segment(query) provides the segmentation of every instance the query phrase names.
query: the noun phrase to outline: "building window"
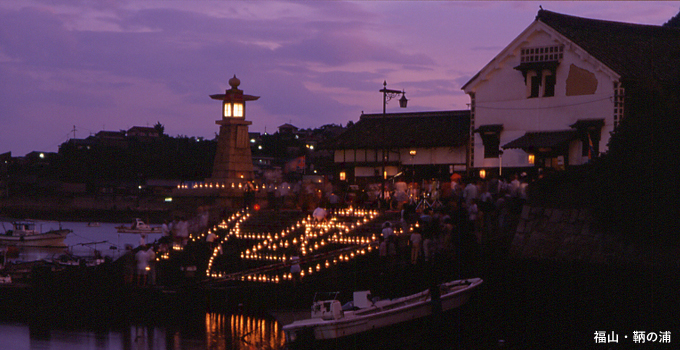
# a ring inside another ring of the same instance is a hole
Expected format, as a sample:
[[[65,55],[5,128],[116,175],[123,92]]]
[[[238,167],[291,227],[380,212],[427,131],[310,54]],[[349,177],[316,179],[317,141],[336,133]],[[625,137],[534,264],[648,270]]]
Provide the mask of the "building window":
[[[604,123],[604,119],[582,119],[571,125],[572,128],[576,129],[582,144],[582,156],[584,157],[593,158],[599,156],[599,150],[600,134]]]
[[[556,79],[555,75],[551,74],[545,74],[544,77],[544,92],[543,96],[546,97],[551,97],[555,95],[555,89]]]
[[[475,94],[476,93],[472,92],[469,94],[470,98],[470,134],[468,148],[468,161],[466,166],[472,166],[474,163],[474,141],[475,123],[476,105],[476,101]]]
[[[551,97],[555,95],[556,76],[556,71],[560,61],[563,59],[564,46],[548,46],[546,47],[525,48],[521,49],[520,64],[513,68],[523,73],[527,90],[527,94],[528,98],[547,97]]]
[[[490,134],[482,135],[484,146],[484,158],[498,158],[500,153],[500,137],[498,133],[494,133]]]
[[[599,156],[599,141],[600,139],[599,134],[599,130],[587,130],[583,133],[582,144],[582,156],[584,157],[593,158]]]
[[[537,75],[534,75],[530,77],[530,92],[528,97],[530,98],[534,98],[539,96],[541,77]]]
[[[474,131],[479,133],[484,147],[484,158],[499,158],[501,152],[500,149],[500,134],[503,128],[502,124],[492,124],[488,125],[483,125]]]
[[[624,95],[625,91],[621,83],[615,81],[614,86],[614,109],[613,113],[614,117],[614,126],[617,128],[624,115]]]

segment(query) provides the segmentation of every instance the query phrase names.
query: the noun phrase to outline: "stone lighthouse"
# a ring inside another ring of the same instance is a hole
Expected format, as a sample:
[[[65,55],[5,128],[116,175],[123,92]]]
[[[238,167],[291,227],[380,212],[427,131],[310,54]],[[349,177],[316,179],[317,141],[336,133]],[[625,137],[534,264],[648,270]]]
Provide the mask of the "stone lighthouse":
[[[256,101],[260,96],[245,95],[238,87],[241,81],[235,76],[228,81],[231,88],[223,94],[209,95],[213,100],[222,100],[222,118],[216,122],[220,127],[216,154],[211,178],[206,182],[228,185],[234,183],[242,183],[253,179],[253,167],[247,127],[253,123],[245,120],[246,110],[246,101]]]

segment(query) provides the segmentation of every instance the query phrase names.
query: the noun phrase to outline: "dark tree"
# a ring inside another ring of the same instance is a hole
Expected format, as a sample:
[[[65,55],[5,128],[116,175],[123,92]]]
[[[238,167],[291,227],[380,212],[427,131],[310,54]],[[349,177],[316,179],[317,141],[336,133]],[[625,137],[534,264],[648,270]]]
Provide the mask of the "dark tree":
[[[158,122],[154,125],[154,129],[158,132],[159,136],[165,135],[164,134],[165,127],[159,122]]]

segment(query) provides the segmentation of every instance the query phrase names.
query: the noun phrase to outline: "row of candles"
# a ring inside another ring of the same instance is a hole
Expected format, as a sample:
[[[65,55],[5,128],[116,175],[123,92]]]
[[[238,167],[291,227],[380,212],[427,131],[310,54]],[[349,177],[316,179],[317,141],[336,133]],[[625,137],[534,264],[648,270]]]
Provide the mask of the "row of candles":
[[[278,233],[246,233],[241,231],[241,225],[251,214],[244,212],[240,212],[233,215],[227,221],[223,221],[218,227],[223,230],[234,225],[221,240],[220,245],[232,237],[236,238],[261,240],[240,254],[241,258],[252,260],[260,260],[285,263],[291,258],[283,254],[276,254],[276,250],[284,250],[293,247],[303,256],[320,249],[329,243],[358,245],[354,250],[337,256],[330,260],[326,260],[324,264],[318,263],[314,266],[308,266],[300,272],[300,277],[311,274],[322,269],[351,259],[364,254],[372,249],[370,243],[375,242],[376,236],[368,237],[352,237],[346,235],[378,216],[377,211],[350,208],[334,210],[330,212],[331,219],[325,222],[317,222],[310,217],[300,220],[287,228]],[[246,281],[269,282],[277,283],[281,281],[290,280],[294,277],[291,273],[282,273],[273,275],[260,273],[246,273],[241,275],[240,279]],[[206,274],[211,277],[218,278],[226,277],[223,273],[212,271],[213,263],[220,251],[219,244],[214,250],[209,262]],[[360,218],[352,224],[347,224],[337,219],[348,217]],[[293,234],[301,229],[305,231],[297,235]],[[329,232],[335,232],[332,236]]]
[[[265,190],[267,185],[263,184],[259,185],[255,184],[250,184],[246,182],[241,182],[235,183],[201,183],[185,184],[181,184],[177,185],[177,189],[229,189],[227,188],[235,189],[245,189],[249,187],[253,190]]]
[[[250,217],[250,212],[244,209],[232,215],[225,221],[223,220],[218,226],[221,230],[228,229],[234,222],[237,227],[244,221]],[[227,241],[231,235],[228,234],[223,237],[215,247],[209,259],[208,265],[206,271],[207,276],[215,277],[211,272],[213,263],[215,258],[220,254],[221,250],[221,245]]]

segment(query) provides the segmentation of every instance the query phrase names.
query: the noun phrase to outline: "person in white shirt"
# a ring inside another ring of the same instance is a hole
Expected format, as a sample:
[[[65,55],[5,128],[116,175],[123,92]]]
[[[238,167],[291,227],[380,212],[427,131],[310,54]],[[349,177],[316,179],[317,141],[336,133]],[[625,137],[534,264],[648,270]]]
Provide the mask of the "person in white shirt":
[[[477,199],[478,197],[478,190],[477,186],[474,181],[470,181],[463,191],[463,196],[465,200],[466,205],[469,206],[473,200]]]
[[[325,209],[320,207],[317,207],[313,212],[312,217],[318,222],[320,222],[325,221],[327,213]]]
[[[148,281],[148,273],[149,275],[151,256],[147,251],[146,246],[142,246],[139,250],[135,255],[135,259],[137,263],[137,286],[146,286]]]
[[[388,240],[390,236],[394,234],[391,223],[388,221],[386,221],[382,226],[382,232],[381,232],[383,237],[386,241]]]

